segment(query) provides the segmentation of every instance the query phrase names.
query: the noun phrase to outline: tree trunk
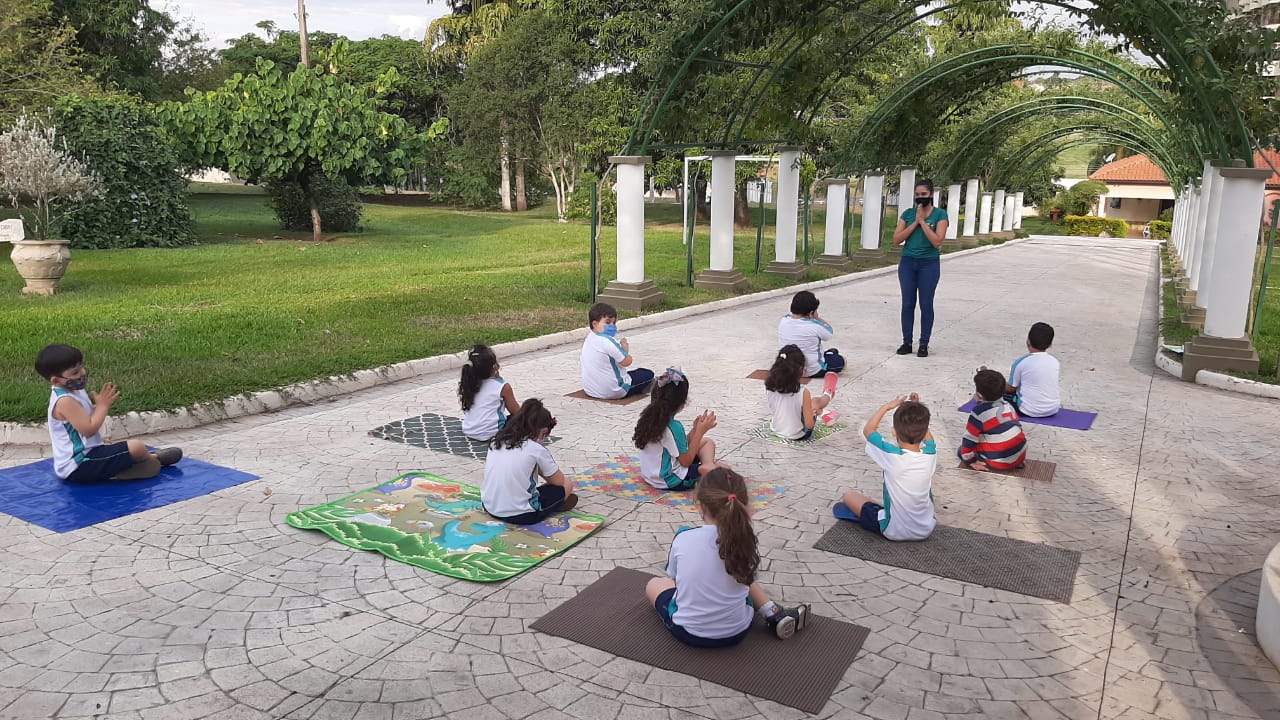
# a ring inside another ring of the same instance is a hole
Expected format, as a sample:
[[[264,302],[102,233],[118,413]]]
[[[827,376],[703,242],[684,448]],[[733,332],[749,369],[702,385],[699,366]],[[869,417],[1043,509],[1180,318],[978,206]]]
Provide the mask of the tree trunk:
[[[510,174],[510,158],[508,152],[506,139],[501,140],[502,150],[500,164],[501,162],[501,178],[500,185],[501,205],[503,210],[508,212],[512,211],[511,185]]]
[[[695,216],[697,220],[705,221],[709,221],[710,217],[710,209],[706,197],[708,181],[704,179],[699,179],[693,182],[693,188],[695,196]]]
[[[311,187],[309,175],[305,174],[299,178],[299,184],[309,205],[312,224],[313,242],[320,243],[322,231],[321,220],[317,201]]]
[[[743,228],[755,226],[751,217],[751,211],[746,184],[744,183],[735,191],[734,218],[735,226]]]
[[[517,158],[515,162],[515,178],[516,182],[515,195],[516,210],[520,212],[524,212],[528,210],[528,205],[526,193],[525,162],[523,158]]]
[[[545,166],[554,189],[557,214],[558,221],[564,222],[565,208],[564,194],[554,164],[547,162]]]

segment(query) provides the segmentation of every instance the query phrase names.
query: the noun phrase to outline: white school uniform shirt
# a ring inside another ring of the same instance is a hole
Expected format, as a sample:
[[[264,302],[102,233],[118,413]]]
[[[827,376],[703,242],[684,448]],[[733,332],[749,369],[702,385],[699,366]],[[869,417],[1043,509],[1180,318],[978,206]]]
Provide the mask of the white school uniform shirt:
[[[931,487],[931,482],[937,466],[936,446],[933,440],[924,440],[919,452],[906,450],[886,440],[878,431],[867,438],[865,451],[883,471],[883,508],[878,514],[881,530],[886,539],[898,541],[922,540],[928,537],[936,525]]]
[[[501,394],[506,382],[500,378],[492,377],[486,379],[481,385],[472,402],[470,410],[464,411],[462,421],[463,434],[474,440],[484,441],[491,440],[506,422],[505,405]]]
[[[831,340],[833,336],[832,327],[824,321],[814,318],[795,318],[788,314],[779,322],[778,333],[779,348],[793,343],[804,353],[805,359],[804,375],[808,377],[826,369],[823,353],[822,342]]]
[[[87,437],[82,437],[72,424],[54,417],[54,407],[60,398],[69,397],[75,399],[90,416],[93,411],[93,405],[86,390],[72,391],[58,387],[52,387],[48,408],[47,420],[52,446],[55,474],[61,479],[66,479],[86,458],[85,453],[90,449],[104,444],[100,432]]]
[[[1009,384],[1017,388],[1017,397],[1020,414],[1030,417],[1046,417],[1056,414],[1061,408],[1059,381],[1060,365],[1058,359],[1046,352],[1035,352],[1023,356],[1014,362],[1011,370]]]
[[[774,391],[766,391],[771,411],[770,430],[779,437],[789,439],[797,439],[803,435],[806,429],[803,422],[803,390],[793,393],[782,393]]]
[[[581,355],[581,378],[584,391],[591,397],[606,399],[618,399],[624,397],[631,388],[630,375],[619,363],[630,356],[614,338],[600,333],[590,332],[584,342]]]
[[[675,582],[676,592],[673,601],[672,620],[694,636],[709,639],[721,639],[738,635],[751,626],[754,612],[747,602],[749,588],[736,580],[727,572],[717,544],[718,530],[715,525],[706,525],[681,532],[673,540],[666,571]]]
[[[672,419],[664,430],[660,441],[649,443],[639,451],[641,473],[647,483],[661,490],[667,490],[684,480],[688,472],[688,467],[680,465],[677,458],[688,449],[687,437],[683,426],[678,420]]]
[[[550,476],[558,471],[558,467],[548,450],[541,444],[531,439],[514,448],[490,449],[486,457],[481,494],[482,504],[490,514],[500,517],[509,517],[540,510],[536,489],[539,476]]]

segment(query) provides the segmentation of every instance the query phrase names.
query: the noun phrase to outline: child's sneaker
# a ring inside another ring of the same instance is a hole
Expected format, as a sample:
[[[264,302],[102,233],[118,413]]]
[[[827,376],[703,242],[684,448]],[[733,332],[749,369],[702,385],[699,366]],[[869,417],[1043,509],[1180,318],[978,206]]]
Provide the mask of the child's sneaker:
[[[170,466],[175,464],[181,460],[183,456],[183,452],[181,448],[175,447],[168,447],[156,451],[155,456],[162,466]]]
[[[820,416],[821,421],[826,425],[833,425],[840,416],[840,413],[835,409],[828,407]]]
[[[565,497],[565,498],[555,510],[555,512],[566,512],[572,510],[577,504],[579,499],[576,493],[571,493]]]
[[[838,375],[833,372],[827,372],[824,378],[823,390],[822,394],[834,399],[838,380]]]
[[[768,618],[766,622],[770,630],[778,639],[785,640],[801,630],[807,625],[809,614],[809,606],[805,603],[789,609],[780,610]]]

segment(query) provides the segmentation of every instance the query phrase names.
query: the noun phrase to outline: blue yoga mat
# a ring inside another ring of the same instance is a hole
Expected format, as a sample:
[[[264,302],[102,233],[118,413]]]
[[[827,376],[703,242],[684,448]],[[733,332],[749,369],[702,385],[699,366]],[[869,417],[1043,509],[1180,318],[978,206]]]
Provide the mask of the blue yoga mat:
[[[1044,417],[1032,417],[1020,414],[1018,418],[1021,422],[1088,431],[1097,417],[1097,413],[1073,410],[1062,407],[1055,415]],[[972,411],[976,403],[971,400],[957,409],[961,412],[968,413]]]
[[[178,464],[164,468],[157,477],[145,480],[119,481],[88,485],[67,483],[54,475],[52,458],[25,465],[0,469],[0,512],[58,533],[73,531],[106,521],[201,496],[259,478],[251,474],[185,457]]]

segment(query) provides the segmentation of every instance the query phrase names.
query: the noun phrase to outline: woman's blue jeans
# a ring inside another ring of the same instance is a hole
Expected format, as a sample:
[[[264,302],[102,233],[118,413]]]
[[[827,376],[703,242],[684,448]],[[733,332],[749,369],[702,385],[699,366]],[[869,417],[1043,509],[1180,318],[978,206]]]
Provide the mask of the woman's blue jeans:
[[[934,321],[934,296],[940,277],[940,258],[922,259],[905,256],[901,258],[898,270],[898,276],[902,294],[901,322],[903,343],[907,345],[912,344],[917,296],[919,301],[921,321],[921,331],[919,345],[925,346],[929,344]]]

